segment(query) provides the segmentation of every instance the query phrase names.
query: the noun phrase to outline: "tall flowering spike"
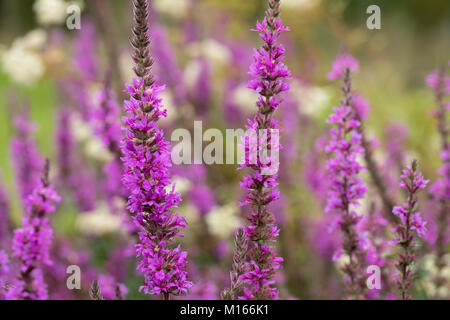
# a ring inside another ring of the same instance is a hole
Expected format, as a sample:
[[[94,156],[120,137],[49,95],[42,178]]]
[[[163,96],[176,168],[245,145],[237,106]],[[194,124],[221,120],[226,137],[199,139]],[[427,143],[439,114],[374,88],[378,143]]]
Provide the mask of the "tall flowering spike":
[[[0,250],[0,300],[4,300],[5,298],[5,291],[7,290],[8,286],[8,281],[7,277],[9,273],[10,268],[9,263],[9,258],[5,251],[4,250]]]
[[[150,54],[150,39],[148,31],[148,20],[149,6],[147,0],[133,0],[134,14],[134,19],[133,34],[130,41],[134,50],[132,56],[135,65],[133,69],[137,77],[138,77],[144,82],[144,86],[147,87],[151,86],[154,82],[153,76],[150,74],[151,68],[154,62]]]
[[[14,117],[13,121],[17,131],[16,136],[13,137],[11,141],[11,150],[12,162],[19,191],[22,202],[25,206],[28,197],[39,183],[40,172],[43,165],[43,160],[37,149],[35,142],[32,136],[35,130],[35,125],[30,120],[27,113],[23,113]]]
[[[6,243],[6,242],[9,237],[10,224],[9,211],[9,199],[7,191],[1,180],[1,171],[0,174],[0,243]]]
[[[352,96],[351,71],[356,69],[355,59],[346,55],[344,59],[340,55],[334,63],[332,72],[334,76],[344,77],[342,89],[344,96],[340,107],[335,107],[327,122],[335,126],[330,130],[331,137],[326,149],[327,153],[334,155],[327,161],[327,168],[329,172],[329,181],[330,185],[327,203],[326,212],[337,214],[337,224],[340,228],[342,235],[342,244],[341,253],[345,254],[348,260],[343,267],[343,271],[346,276],[345,280],[349,294],[354,297],[363,297],[366,286],[364,277],[363,264],[364,258],[357,229],[360,218],[353,209],[359,205],[359,201],[364,198],[367,188],[365,184],[358,175],[363,168],[356,158],[364,155],[364,150],[361,144],[360,122],[355,110],[352,106]]]
[[[186,227],[186,219],[172,212],[172,208],[177,206],[181,200],[179,194],[175,192],[169,176],[169,169],[171,165],[169,145],[158,125],[158,120],[166,115],[166,111],[161,104],[161,99],[158,95],[163,88],[155,84],[149,72],[152,59],[149,54],[148,46],[150,41],[147,34],[147,2],[136,0],[134,3],[135,25],[133,29],[134,37],[132,41],[135,48],[136,73],[140,79],[134,79],[132,84],[127,84],[125,92],[129,93],[129,99],[124,102],[125,111],[127,115],[123,118],[125,137],[121,145],[123,155],[124,171],[122,180],[130,195],[128,199],[127,206],[140,230],[139,235],[140,243],[136,245],[137,255],[140,259],[137,269],[145,275],[144,284],[140,289],[146,293],[155,294],[161,294],[165,299],[169,299],[170,295],[179,295],[186,294],[192,283],[187,280],[186,264],[187,260],[187,253],[181,250],[180,246],[175,247],[173,243],[177,237],[183,236],[179,229]]]
[[[49,164],[47,160],[41,180],[39,184],[28,198],[26,210],[27,214],[23,219],[23,224],[22,228],[15,230],[12,248],[12,255],[19,260],[20,264],[19,275],[13,289],[8,292],[8,298],[13,299],[25,299],[38,300],[47,299],[48,296],[46,286],[43,280],[42,273],[42,266],[51,264],[50,253],[50,249],[53,233],[49,221],[48,215],[55,211],[55,205],[60,201],[60,197],[56,193],[50,184],[48,179],[49,169]]]
[[[240,277],[244,284],[243,289],[240,293],[239,299],[276,299],[278,295],[278,290],[272,286],[274,282],[273,278],[283,259],[277,256],[276,249],[273,244],[277,239],[279,232],[272,212],[268,209],[268,205],[279,198],[279,193],[276,189],[277,183],[277,173],[267,168],[276,166],[278,168],[278,159],[274,159],[272,153],[277,151],[279,143],[272,133],[277,130],[277,123],[273,118],[273,113],[281,104],[280,93],[289,89],[287,82],[291,73],[283,62],[285,50],[282,45],[276,44],[281,32],[289,30],[283,26],[280,17],[280,0],[269,0],[269,8],[263,21],[256,24],[256,31],[264,42],[262,46],[255,50],[252,64],[249,73],[252,77],[248,85],[249,88],[255,90],[259,95],[256,105],[258,112],[252,119],[248,121],[247,129],[254,133],[246,137],[244,151],[246,161],[240,166],[252,169],[252,173],[244,177],[240,185],[245,191],[245,199],[240,205],[251,205],[251,211],[247,218],[250,224],[243,229],[248,248],[244,273]],[[264,144],[268,155],[270,153],[269,159],[262,159],[262,154]]]
[[[236,247],[233,254],[233,260],[232,269],[230,273],[231,287],[227,289],[222,292],[222,298],[225,300],[236,300],[240,289],[242,285],[242,281],[241,276],[244,274],[246,265],[245,264],[245,257],[247,253],[247,244],[244,231],[240,229],[236,232],[235,239],[235,245]]]
[[[441,68],[428,76],[425,83],[433,90],[437,107],[435,114],[437,121],[437,126],[441,142],[441,155],[442,166],[438,171],[439,177],[430,187],[431,202],[430,215],[430,230],[435,230],[428,237],[429,242],[433,243],[436,251],[436,266],[438,270],[438,275],[435,280],[437,287],[445,286],[445,279],[443,282],[443,270],[447,264],[445,257],[447,251],[446,247],[450,241],[450,151],[449,134],[448,117],[449,103],[444,101],[445,95],[450,94],[450,77],[446,75],[445,69]]]
[[[401,177],[400,188],[405,189],[408,195],[407,202],[400,206],[394,206],[393,213],[399,217],[400,223],[395,227],[396,237],[392,243],[400,247],[401,251],[398,255],[398,261],[396,266],[400,273],[398,281],[398,285],[402,299],[411,299],[409,293],[409,289],[413,282],[415,274],[412,267],[415,261],[414,247],[416,246],[415,241],[416,237],[423,238],[426,231],[425,227],[426,223],[422,218],[420,212],[417,211],[418,201],[417,195],[420,190],[425,188],[429,181],[424,179],[421,172],[418,171],[417,163],[414,159],[411,166],[409,166],[403,171]]]

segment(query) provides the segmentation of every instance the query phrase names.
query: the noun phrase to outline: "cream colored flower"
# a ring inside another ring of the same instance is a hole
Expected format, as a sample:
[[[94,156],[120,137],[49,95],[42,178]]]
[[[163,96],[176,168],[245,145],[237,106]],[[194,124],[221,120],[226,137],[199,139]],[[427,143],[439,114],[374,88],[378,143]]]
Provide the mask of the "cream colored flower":
[[[119,58],[119,69],[124,81],[128,83],[131,83],[134,76],[133,65],[133,61],[128,51],[124,51],[120,53]]]
[[[189,4],[188,0],[155,0],[154,5],[157,11],[164,14],[178,19],[184,17],[187,13],[189,8]]]
[[[194,225],[199,219],[200,214],[199,213],[198,209],[193,205],[189,203],[188,204],[181,202],[182,205],[177,209],[177,213],[181,216],[184,216],[190,226]]]
[[[42,29],[34,29],[29,32],[23,37],[18,38],[13,42],[12,47],[21,48],[27,50],[36,51],[36,52],[41,50],[44,46],[47,40],[47,33]]]
[[[1,56],[1,62],[4,72],[10,76],[12,80],[18,83],[26,85],[31,85],[38,81],[43,75],[45,71],[44,65],[41,56],[33,51],[27,50],[20,46],[13,46],[11,49],[4,51]]]
[[[92,131],[90,126],[77,115],[75,115],[75,114],[71,116],[70,122],[70,126],[71,130],[73,133],[75,138],[79,143],[83,143],[90,139],[92,135]]]
[[[225,239],[232,235],[235,231],[235,230],[241,226],[241,221],[238,216],[238,207],[234,204],[228,204],[221,207],[216,207],[210,212],[206,215],[206,222],[211,233],[216,236],[220,238]]]
[[[166,123],[170,124],[171,123],[177,118],[178,112],[177,112],[173,97],[170,91],[167,89],[160,93],[160,97],[162,100],[162,105],[166,108],[167,112],[167,117],[160,119],[161,123]]]
[[[249,89],[246,84],[242,84],[235,89],[232,94],[232,99],[233,103],[239,107],[239,108],[247,113],[254,113],[256,109],[257,111],[256,103],[258,98],[258,94],[253,90]]]
[[[187,50],[190,55],[195,58],[198,57],[205,57],[208,62],[214,67],[219,66],[223,66],[229,64],[231,60],[232,55],[228,47],[213,39],[207,39],[200,42],[193,43],[189,46]]]
[[[90,158],[102,163],[107,163],[113,160],[114,156],[105,146],[102,142],[98,137],[93,135],[85,144],[84,149],[86,155]]]
[[[197,60],[192,60],[186,67],[184,71],[184,80],[188,89],[192,90],[194,88],[201,73],[202,68],[200,62]]]
[[[182,194],[183,194],[191,189],[192,184],[191,183],[189,180],[183,177],[175,176],[172,180],[172,184],[175,184],[175,192]],[[171,184],[169,187],[172,188]]]
[[[114,157],[114,156],[98,137],[94,134],[91,126],[77,115],[72,115],[70,121],[70,128],[76,140],[82,147],[82,149],[85,155],[92,159],[102,163],[107,163],[111,161]]]
[[[296,101],[300,104],[298,105],[300,112],[309,115],[316,115],[326,108],[330,106],[331,101],[331,97],[327,89],[320,87],[314,87],[306,86],[299,82],[294,80],[291,84],[291,88],[290,92],[294,95]]]
[[[302,11],[306,11],[315,8],[320,2],[320,0],[284,0],[281,2],[281,6],[286,9],[290,9]]]
[[[66,18],[67,12],[66,12],[68,5],[64,0],[36,0],[33,6],[37,19],[38,23],[46,26],[49,25],[53,25],[60,24],[64,22]]]
[[[90,212],[83,213],[78,216],[77,224],[77,228],[84,234],[100,236],[107,234],[116,232],[121,229],[121,220],[119,216],[111,214],[108,207],[104,203],[96,209]]]

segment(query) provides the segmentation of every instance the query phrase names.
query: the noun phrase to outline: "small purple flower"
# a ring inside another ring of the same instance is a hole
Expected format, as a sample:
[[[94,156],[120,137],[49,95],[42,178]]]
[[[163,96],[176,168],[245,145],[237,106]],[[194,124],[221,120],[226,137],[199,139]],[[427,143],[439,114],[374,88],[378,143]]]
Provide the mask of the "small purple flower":
[[[345,73],[346,68],[347,69],[351,72],[357,72],[359,69],[359,64],[357,60],[349,54],[343,53],[338,56],[333,63],[332,68],[332,70],[328,73],[327,78],[329,80],[335,80],[343,77]]]
[[[437,70],[427,76],[426,81],[425,81],[427,86],[435,90],[440,88],[441,87],[444,94],[450,94],[450,77],[444,75],[441,79],[441,70]]]

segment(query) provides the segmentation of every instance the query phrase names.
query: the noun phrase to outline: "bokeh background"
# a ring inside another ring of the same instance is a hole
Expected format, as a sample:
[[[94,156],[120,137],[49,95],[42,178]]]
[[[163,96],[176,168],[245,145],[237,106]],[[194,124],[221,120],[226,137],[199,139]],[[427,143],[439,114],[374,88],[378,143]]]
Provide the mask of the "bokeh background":
[[[309,231],[323,211],[320,202],[304,180],[307,153],[315,148],[316,141],[328,128],[325,120],[340,96],[339,86],[326,80],[326,75],[338,53],[345,49],[360,61],[360,72],[354,77],[354,87],[370,102],[371,112],[366,124],[367,135],[379,141],[374,157],[382,163],[385,156],[384,146],[397,137],[388,131],[389,126],[399,124],[408,129],[403,143],[407,161],[417,158],[425,176],[433,180],[440,165],[439,153],[440,143],[433,112],[435,108],[433,94],[425,85],[425,77],[438,67],[447,65],[450,57],[450,2],[445,0],[378,1],[373,0],[282,0],[282,19],[292,30],[283,36],[288,66],[293,71],[292,92],[289,98],[290,109],[279,113],[290,148],[280,187],[283,197],[278,209],[281,227],[280,254],[286,258],[285,272],[280,277],[282,298],[338,298],[341,292],[339,275],[334,263],[315,250],[314,237]],[[59,108],[73,105],[61,93],[59,82],[80,72],[74,60],[77,54],[76,41],[86,30],[87,23],[92,23],[96,31],[94,52],[98,63],[98,76],[89,83],[86,90],[92,95],[101,88],[107,70],[112,68],[113,86],[120,102],[123,83],[131,78],[130,47],[128,43],[132,16],[130,1],[75,1],[82,9],[81,30],[67,30],[64,19],[53,21],[38,9],[36,4],[54,1],[0,0],[0,167],[11,203],[10,217],[14,226],[20,226],[22,209],[18,196],[11,163],[9,142],[15,131],[10,117],[27,106],[37,129],[34,136],[40,152],[57,165],[55,138],[56,115]],[[170,115],[165,124],[168,138],[172,129],[179,127],[191,128],[194,120],[204,120],[204,127],[224,129],[243,127],[246,118],[254,112],[254,96],[245,87],[253,47],[259,46],[260,42],[256,34],[249,31],[264,14],[266,0],[153,0],[153,23],[158,26],[158,38],[152,45],[169,49],[177,69],[164,97]],[[197,202],[194,187],[197,182],[182,174],[175,176],[184,198],[180,211],[191,221],[184,242],[189,249],[198,288],[192,293],[194,298],[214,298],[227,285],[234,229],[243,223],[242,213],[237,203],[240,197],[239,178],[243,175],[232,165],[202,166],[200,175],[211,201],[205,210]],[[53,219],[57,237],[69,242],[74,252],[85,252],[93,275],[109,276],[113,273],[109,267],[118,246],[127,247],[121,237],[120,224],[100,227],[111,215],[99,195],[93,212],[81,213],[68,194]],[[128,272],[120,279],[128,288],[127,298],[147,298],[136,291],[141,279],[135,274],[132,257],[122,263]],[[84,165],[95,171],[101,171],[103,149],[94,146],[80,147]],[[31,58],[23,52],[16,53],[13,59],[7,55],[18,40],[33,41],[25,37],[32,30],[39,47],[30,49],[34,53]],[[366,8],[373,3],[381,7],[381,30],[369,30],[366,26]],[[181,83],[187,92],[188,99],[178,104],[176,83]],[[419,297],[428,298],[433,294],[419,282],[415,289]],[[156,78],[165,80],[167,64],[158,69],[158,57],[155,58]],[[68,298],[87,298],[86,290],[76,295],[65,293]],[[86,214],[98,215],[86,222]],[[77,122],[75,130],[81,130],[82,124]]]

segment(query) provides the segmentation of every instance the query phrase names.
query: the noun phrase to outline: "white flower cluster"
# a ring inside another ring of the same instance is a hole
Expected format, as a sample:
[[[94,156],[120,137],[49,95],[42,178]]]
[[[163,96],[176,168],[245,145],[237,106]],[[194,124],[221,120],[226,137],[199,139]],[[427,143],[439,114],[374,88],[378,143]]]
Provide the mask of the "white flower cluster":
[[[429,254],[423,257],[423,268],[426,274],[422,281],[423,285],[425,291],[429,297],[441,299],[448,298],[450,291],[450,254],[446,254],[444,257],[445,265],[441,270],[438,270],[436,263],[436,256],[433,254]],[[440,278],[443,285],[437,286],[435,279]]]
[[[44,63],[40,53],[46,42],[47,36],[44,30],[39,29],[31,31],[23,37],[15,39],[10,48],[1,53],[0,57],[2,68],[6,74],[10,76],[12,80],[20,84],[28,85],[32,85],[42,77],[45,71]]]
[[[155,0],[154,5],[157,11],[161,13],[171,17],[177,19],[183,18],[187,14],[189,7],[189,1],[187,0]]]
[[[35,12],[38,23],[45,26],[50,25],[54,25],[63,23],[66,18],[66,12],[68,4],[63,0],[36,0],[33,6],[33,9]]]
[[[75,5],[81,9],[82,11],[84,7],[84,1],[82,0],[67,1],[63,0],[36,0],[33,7],[38,23],[44,26],[59,25],[65,22],[68,16],[67,10],[70,5]]]
[[[238,207],[234,204],[228,204],[221,207],[216,207],[210,212],[206,215],[206,222],[211,233],[216,236],[222,239],[226,239],[234,234],[235,230],[240,227],[242,223],[238,215]]]
[[[85,213],[78,215],[77,226],[78,229],[85,234],[89,235],[100,236],[120,231],[121,229],[121,218],[117,215],[111,214],[110,210],[107,206],[103,204],[93,211]]]
[[[195,42],[189,45],[187,52],[194,58],[200,57],[204,57],[208,61],[210,65],[215,67],[219,67],[227,65],[231,62],[232,56],[230,49],[226,46],[219,42],[214,39],[209,38],[204,40],[200,42]]]
[[[107,163],[111,161],[114,157],[111,152],[107,149],[100,139],[94,134],[92,129],[90,125],[84,121],[78,116],[71,116],[70,126],[76,140],[80,144],[85,155],[92,159],[97,161],[101,163]]]
[[[305,11],[310,10],[316,7],[320,4],[320,0],[284,0],[280,3],[284,9],[289,9],[301,11]]]

